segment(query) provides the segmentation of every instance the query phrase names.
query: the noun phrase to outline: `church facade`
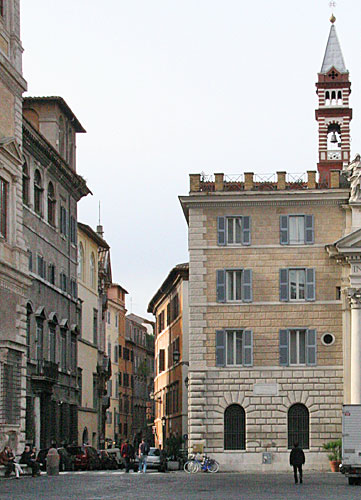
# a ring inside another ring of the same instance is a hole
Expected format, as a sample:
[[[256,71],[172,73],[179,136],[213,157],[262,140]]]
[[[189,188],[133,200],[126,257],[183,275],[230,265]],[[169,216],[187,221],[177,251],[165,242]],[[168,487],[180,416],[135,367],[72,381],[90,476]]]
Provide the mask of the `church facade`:
[[[342,403],[355,401],[360,397],[361,363],[358,335],[360,267],[355,256],[360,225],[358,201],[350,202],[350,188],[358,163],[347,172],[350,156],[350,121],[353,113],[349,107],[350,82],[332,17],[332,24],[324,59],[316,86],[319,102],[316,117],[319,124],[319,161],[316,170],[298,178],[281,171],[265,183],[252,173],[245,173],[242,180],[233,181],[220,173],[210,180],[196,174],[190,175],[190,194],[179,198],[189,226],[189,295],[190,317],[189,350],[189,447],[198,450],[203,450],[219,461],[223,469],[238,470],[279,470],[288,469],[289,452],[296,440],[305,451],[307,467],[327,469],[328,463],[323,444],[341,437]]]

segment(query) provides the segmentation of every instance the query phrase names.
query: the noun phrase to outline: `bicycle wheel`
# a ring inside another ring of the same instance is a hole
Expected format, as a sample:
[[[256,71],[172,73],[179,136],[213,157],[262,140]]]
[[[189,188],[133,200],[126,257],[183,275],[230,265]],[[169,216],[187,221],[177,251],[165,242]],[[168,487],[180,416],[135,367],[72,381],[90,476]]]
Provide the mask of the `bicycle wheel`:
[[[198,472],[199,468],[199,464],[195,461],[194,460],[190,460],[186,462],[184,466],[184,470],[188,473],[194,473]]]
[[[213,460],[212,461],[211,460],[207,466],[207,468],[210,473],[214,473],[218,472],[219,468],[219,465],[217,461]]]

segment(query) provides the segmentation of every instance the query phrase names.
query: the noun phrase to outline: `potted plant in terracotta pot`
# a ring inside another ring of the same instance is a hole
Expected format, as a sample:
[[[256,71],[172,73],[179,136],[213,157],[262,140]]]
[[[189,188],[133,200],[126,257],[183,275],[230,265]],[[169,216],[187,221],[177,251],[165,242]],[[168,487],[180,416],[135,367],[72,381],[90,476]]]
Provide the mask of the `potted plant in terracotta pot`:
[[[338,440],[329,442],[324,444],[323,445],[323,449],[327,451],[328,453],[328,458],[330,462],[331,471],[334,472],[338,472],[339,470],[339,466],[341,462],[342,458],[342,441],[343,440],[339,439]]]

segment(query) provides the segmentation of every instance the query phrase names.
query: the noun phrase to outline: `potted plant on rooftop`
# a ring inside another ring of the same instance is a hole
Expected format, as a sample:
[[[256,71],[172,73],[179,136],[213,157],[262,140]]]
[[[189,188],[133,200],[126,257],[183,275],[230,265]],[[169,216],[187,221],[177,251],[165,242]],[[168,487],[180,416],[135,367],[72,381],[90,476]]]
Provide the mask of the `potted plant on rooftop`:
[[[339,470],[339,465],[341,464],[342,456],[342,441],[343,440],[339,439],[338,440],[329,442],[323,444],[323,449],[328,452],[328,458],[330,462],[331,471],[334,472],[338,472]]]

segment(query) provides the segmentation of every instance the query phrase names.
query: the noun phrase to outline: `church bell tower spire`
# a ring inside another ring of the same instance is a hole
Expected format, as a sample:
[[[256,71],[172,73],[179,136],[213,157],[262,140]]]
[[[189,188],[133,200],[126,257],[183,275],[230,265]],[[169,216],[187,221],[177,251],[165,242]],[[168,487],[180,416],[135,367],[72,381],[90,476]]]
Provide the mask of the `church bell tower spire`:
[[[335,24],[336,19],[333,15],[330,19],[332,24],[320,73],[316,84],[319,106],[316,112],[316,119],[319,125],[319,156],[318,169],[321,184],[328,186],[329,182],[330,170],[339,170],[350,162],[350,122],[352,118],[352,110],[349,106],[349,96],[351,92],[351,84],[349,80],[349,73],[346,68],[336,31]]]

